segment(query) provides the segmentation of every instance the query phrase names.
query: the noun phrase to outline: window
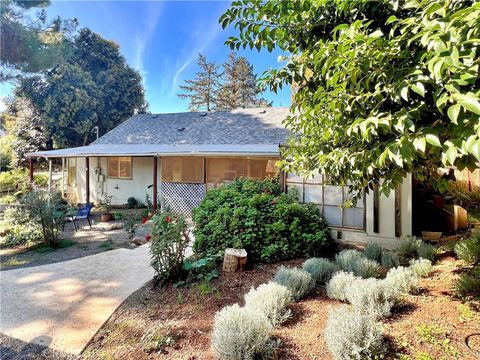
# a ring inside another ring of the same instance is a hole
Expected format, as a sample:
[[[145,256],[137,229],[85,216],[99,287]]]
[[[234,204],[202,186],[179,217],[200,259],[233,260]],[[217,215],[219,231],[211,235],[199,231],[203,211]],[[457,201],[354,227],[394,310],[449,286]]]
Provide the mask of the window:
[[[221,158],[207,158],[207,187],[210,188],[216,187],[218,184],[230,182],[238,178],[245,177],[256,179],[262,179],[276,174],[277,170],[275,166],[277,159],[257,158],[231,158],[223,157]]]
[[[127,179],[132,179],[132,157],[108,157],[108,178]]]
[[[330,226],[355,229],[365,229],[365,207],[364,198],[359,199],[355,207],[346,208],[340,207],[349,197],[348,187],[335,186],[324,184],[322,176],[318,174],[312,178],[304,180],[300,177],[294,174],[287,175],[287,192],[294,188],[297,190],[299,201],[306,203],[308,202],[316,204]]]
[[[204,183],[204,157],[163,157],[161,160],[161,176],[162,182],[192,183]]]
[[[67,174],[67,184],[70,186],[76,186],[76,158],[68,158],[67,161],[68,165]]]

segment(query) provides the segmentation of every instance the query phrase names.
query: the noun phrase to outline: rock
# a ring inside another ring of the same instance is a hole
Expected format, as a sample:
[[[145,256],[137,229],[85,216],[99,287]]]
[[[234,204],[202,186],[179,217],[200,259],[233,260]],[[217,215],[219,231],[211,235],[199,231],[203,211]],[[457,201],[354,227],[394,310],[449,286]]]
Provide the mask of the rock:
[[[145,239],[139,238],[135,238],[130,242],[138,246],[145,244],[148,241]]]
[[[116,223],[111,225],[106,228],[106,231],[109,231],[121,229],[123,228],[123,223]]]

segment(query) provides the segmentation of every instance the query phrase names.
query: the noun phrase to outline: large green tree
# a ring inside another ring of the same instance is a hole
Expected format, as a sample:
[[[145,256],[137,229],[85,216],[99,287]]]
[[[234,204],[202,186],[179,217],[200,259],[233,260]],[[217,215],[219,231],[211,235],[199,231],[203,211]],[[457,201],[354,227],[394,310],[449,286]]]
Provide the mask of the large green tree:
[[[0,81],[6,81],[13,80],[26,74],[35,73],[50,68],[63,61],[67,49],[65,40],[71,36],[77,24],[76,19],[64,20],[57,18],[52,21],[47,20],[45,8],[50,4],[49,0],[28,1],[20,0],[1,0],[0,5],[0,49],[0,62],[2,70],[0,72]]]
[[[216,98],[216,110],[230,110],[238,108],[244,108],[265,106],[269,106],[268,102],[259,96],[261,91],[257,85],[257,78],[252,66],[246,58],[242,56],[237,57],[234,52],[230,52],[227,60],[223,63],[223,80],[218,90]]]
[[[189,103],[188,107],[190,111],[206,110],[207,111],[216,110],[215,106],[217,98],[217,94],[220,83],[221,74],[219,65],[214,62],[209,62],[204,55],[199,54],[197,62],[199,69],[194,79],[186,80],[184,85],[179,88],[185,92],[177,95],[183,99],[188,99]]]
[[[41,114],[48,136],[51,142],[48,147],[67,147],[85,145],[94,140],[93,127],[98,126],[100,134],[107,132],[134,114],[146,111],[146,105],[144,97],[144,91],[140,74],[129,66],[119,52],[118,45],[102,38],[88,29],[82,29],[70,45],[70,54],[65,63],[57,66],[53,69],[40,75],[24,79],[16,92],[17,96],[27,98]]]
[[[480,159],[480,81],[479,77],[480,53],[480,3],[475,1],[427,0],[389,1],[350,0],[284,1],[242,1],[235,1],[220,20],[222,26],[234,25],[240,34],[227,40],[227,44],[236,50],[241,47],[279,49],[287,53],[285,66],[264,73],[264,84],[275,90],[284,85],[293,86],[292,112],[285,122],[294,134],[285,153],[287,169],[307,174],[316,169],[326,173],[333,183],[352,183],[352,190],[368,189],[378,184],[386,194],[401,182],[406,174],[412,172],[417,178],[430,180],[439,190],[445,190],[446,181],[436,176],[437,169],[444,166],[475,167]]]

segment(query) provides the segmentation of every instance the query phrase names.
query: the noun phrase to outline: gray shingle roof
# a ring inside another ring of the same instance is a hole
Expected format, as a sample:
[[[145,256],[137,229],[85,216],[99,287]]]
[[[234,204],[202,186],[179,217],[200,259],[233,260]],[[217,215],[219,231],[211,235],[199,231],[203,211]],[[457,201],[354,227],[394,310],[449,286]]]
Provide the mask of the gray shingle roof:
[[[288,136],[288,131],[282,126],[282,122],[288,114],[289,108],[280,107],[274,108],[237,109],[232,111],[221,111],[205,113],[193,112],[158,114],[141,114],[132,117],[98,139],[92,144],[132,144],[207,145],[238,144],[279,144],[285,142]]]

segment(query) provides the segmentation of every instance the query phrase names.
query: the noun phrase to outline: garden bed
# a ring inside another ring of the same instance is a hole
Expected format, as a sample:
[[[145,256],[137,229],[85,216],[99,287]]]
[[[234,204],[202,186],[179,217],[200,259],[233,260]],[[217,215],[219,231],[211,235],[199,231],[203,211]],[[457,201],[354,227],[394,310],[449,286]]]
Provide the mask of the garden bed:
[[[215,313],[227,305],[242,302],[243,296],[251,287],[269,281],[280,265],[294,266],[302,264],[300,260],[261,266],[243,273],[223,275],[209,283],[198,284],[190,287],[155,289],[149,284],[132,295],[115,313],[96,335],[83,354],[84,359],[214,359],[210,346],[210,337]],[[464,346],[464,336],[475,331],[480,331],[480,313],[476,303],[463,303],[454,297],[452,287],[462,263],[448,256],[439,261],[430,277],[421,280],[421,292],[416,295],[408,295],[403,306],[382,322],[388,345],[392,350],[388,358],[415,359],[475,359]],[[304,299],[292,305],[293,317],[273,332],[274,336],[283,342],[278,354],[280,359],[330,359],[331,355],[326,346],[323,334],[329,306],[341,306],[340,302],[328,299],[320,288]]]

